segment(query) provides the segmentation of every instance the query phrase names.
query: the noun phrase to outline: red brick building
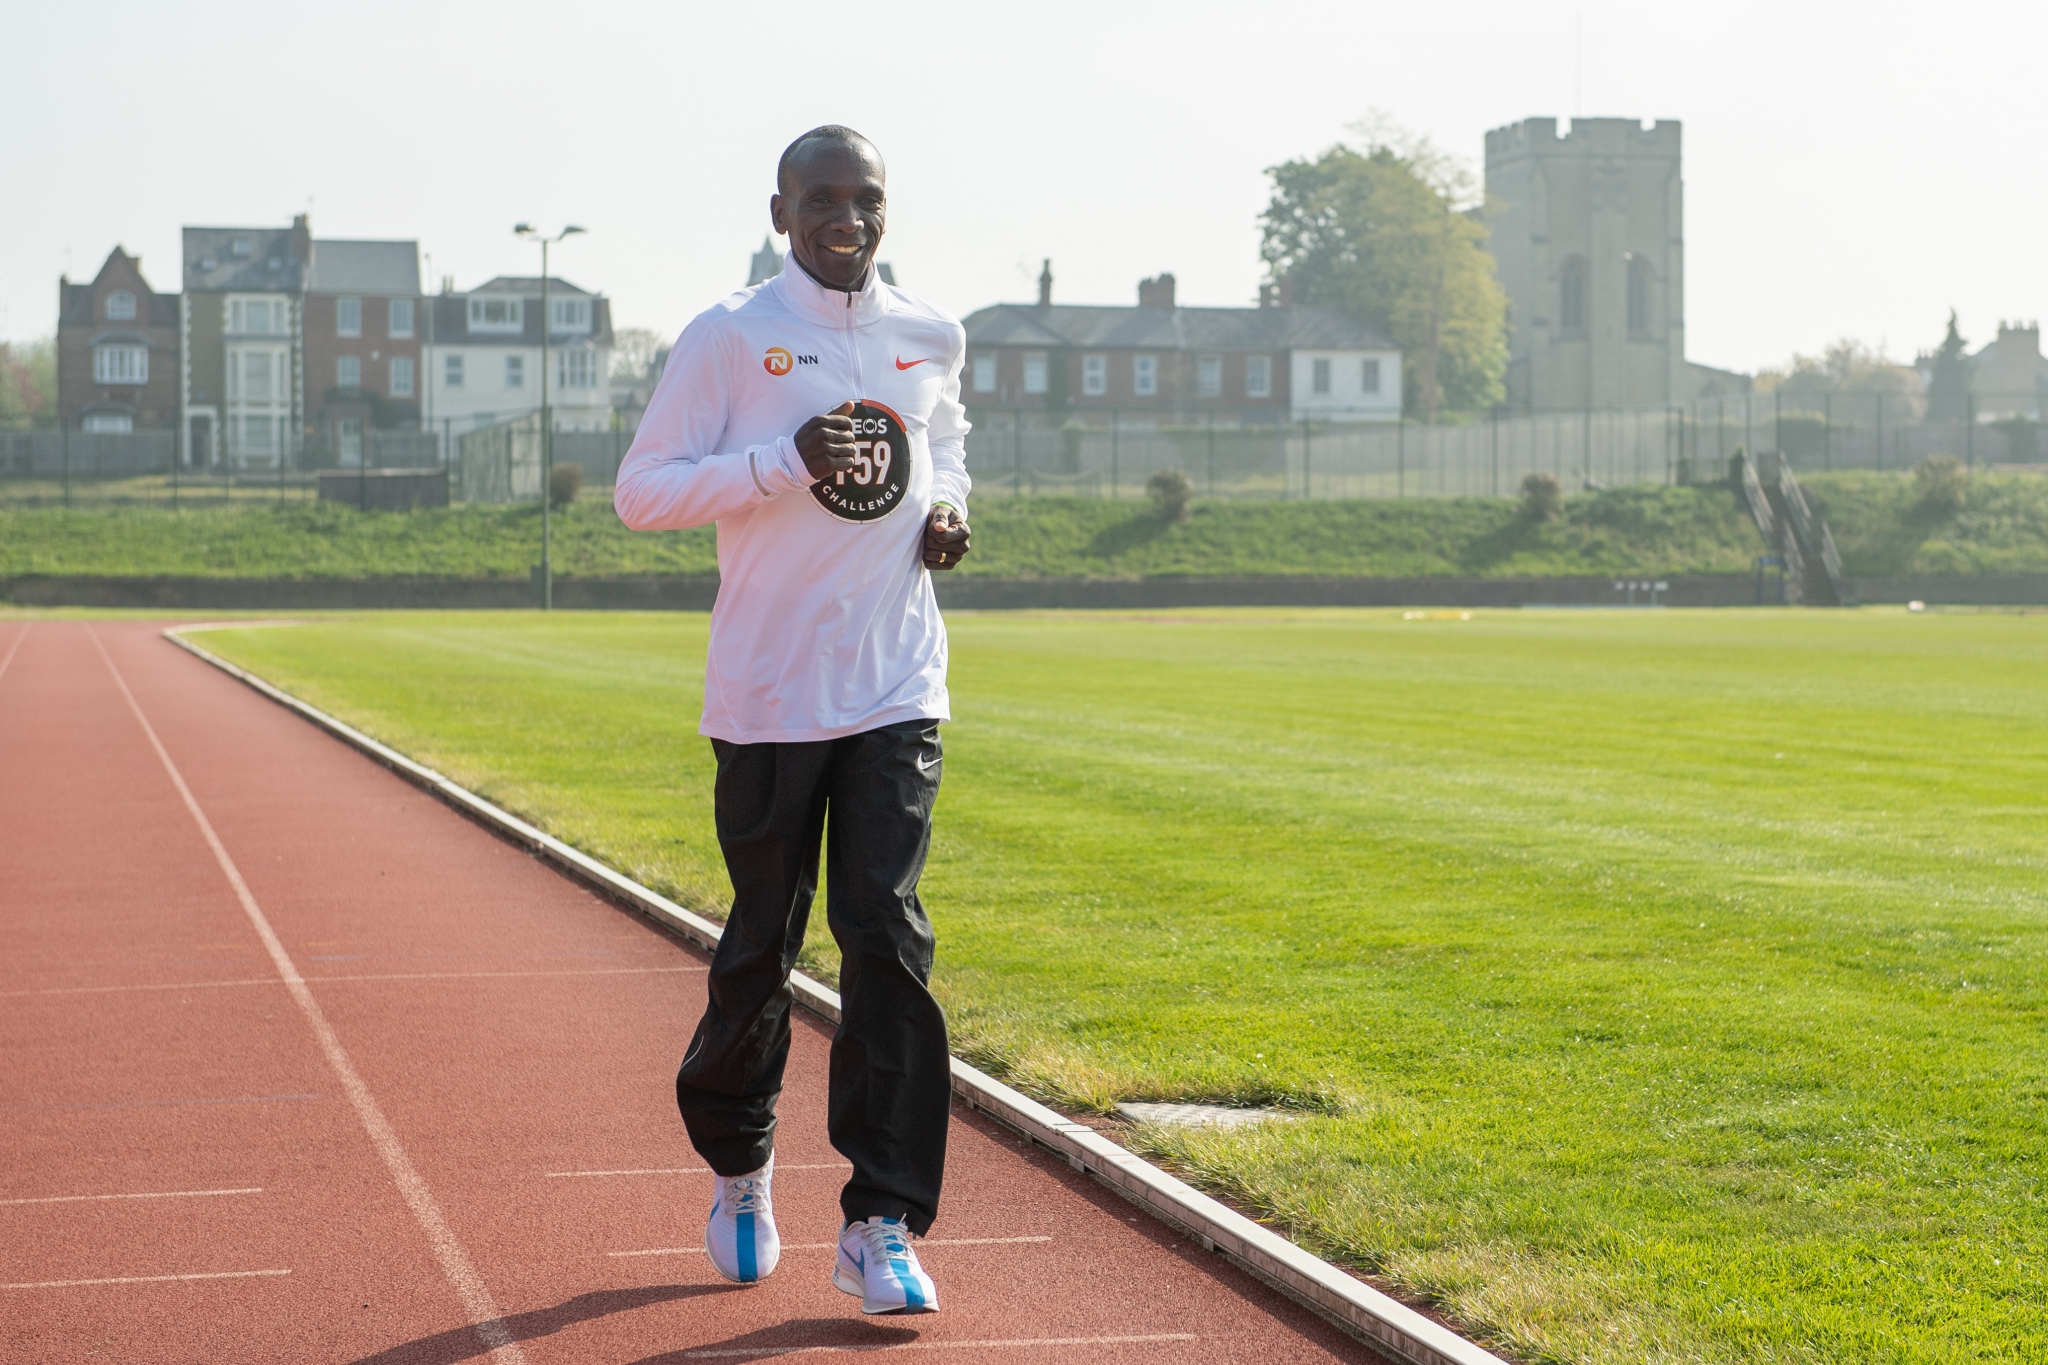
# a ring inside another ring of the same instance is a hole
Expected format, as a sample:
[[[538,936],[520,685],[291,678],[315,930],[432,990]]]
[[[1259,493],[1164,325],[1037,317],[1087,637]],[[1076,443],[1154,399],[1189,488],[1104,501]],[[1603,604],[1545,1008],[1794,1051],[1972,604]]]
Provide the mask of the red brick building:
[[[61,422],[69,429],[105,433],[177,428],[179,409],[180,339],[178,294],[157,294],[142,275],[140,261],[116,246],[90,284],[60,279],[57,342],[58,405]]]
[[[303,300],[305,407],[305,441],[308,451],[329,456],[335,463],[352,467],[363,459],[366,431],[419,429],[423,383],[421,339],[426,325],[415,241],[369,241],[314,238]]]

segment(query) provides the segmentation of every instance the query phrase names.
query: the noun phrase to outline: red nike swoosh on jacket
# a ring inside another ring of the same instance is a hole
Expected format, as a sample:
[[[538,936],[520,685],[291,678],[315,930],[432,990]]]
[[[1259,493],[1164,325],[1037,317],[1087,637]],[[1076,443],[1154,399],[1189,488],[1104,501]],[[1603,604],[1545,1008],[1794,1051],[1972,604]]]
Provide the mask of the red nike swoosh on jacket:
[[[900,371],[907,370],[919,364],[926,363],[929,358],[923,358],[907,362],[898,357],[895,361],[896,368]]]

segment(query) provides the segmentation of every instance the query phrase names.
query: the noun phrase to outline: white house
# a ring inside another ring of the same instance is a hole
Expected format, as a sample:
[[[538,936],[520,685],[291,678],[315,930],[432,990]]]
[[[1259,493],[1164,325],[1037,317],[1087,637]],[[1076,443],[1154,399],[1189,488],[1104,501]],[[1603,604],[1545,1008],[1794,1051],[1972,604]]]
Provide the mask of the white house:
[[[432,430],[455,436],[538,411],[542,396],[541,282],[539,277],[497,277],[469,292],[444,291],[430,302],[422,345],[426,380],[424,421]],[[610,429],[611,415],[609,374],[613,335],[608,299],[555,277],[548,280],[547,397],[557,431],[598,431]]]

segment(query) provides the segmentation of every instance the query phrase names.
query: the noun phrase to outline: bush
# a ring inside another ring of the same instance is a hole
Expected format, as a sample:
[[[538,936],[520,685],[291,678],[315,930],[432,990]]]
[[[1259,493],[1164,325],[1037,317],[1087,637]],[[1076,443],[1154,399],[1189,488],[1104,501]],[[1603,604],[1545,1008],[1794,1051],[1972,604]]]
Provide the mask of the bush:
[[[1534,472],[1525,477],[1521,485],[1521,513],[1527,520],[1545,523],[1555,518],[1561,506],[1562,494],[1559,483],[1555,476],[1546,472]]]
[[[1967,496],[1970,477],[1955,456],[1934,454],[1915,468],[1913,475],[1918,506],[1925,511],[1938,516],[1950,516],[1961,510]]]
[[[1158,471],[1147,481],[1146,490],[1153,503],[1157,515],[1164,521],[1175,522],[1186,520],[1190,514],[1189,507],[1192,491],[1192,482],[1184,471],[1176,468]]]
[[[567,463],[552,465],[549,477],[549,498],[552,505],[557,508],[565,507],[576,499],[582,484],[583,470],[580,464]]]

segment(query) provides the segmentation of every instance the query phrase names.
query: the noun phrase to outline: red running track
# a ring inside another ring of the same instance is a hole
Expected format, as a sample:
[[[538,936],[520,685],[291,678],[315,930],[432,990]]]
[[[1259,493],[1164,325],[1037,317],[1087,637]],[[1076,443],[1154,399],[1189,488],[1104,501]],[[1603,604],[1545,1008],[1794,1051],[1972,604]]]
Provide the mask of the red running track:
[[[701,1009],[704,960],[135,623],[0,621],[0,1256],[0,1350],[8,1361],[515,1362],[690,1362],[913,1350],[960,1362],[1373,1361],[1369,1349],[977,1115],[955,1109],[945,1205],[923,1251],[945,1311],[913,1319],[867,1318],[828,1282],[843,1164],[824,1139],[825,1027],[800,1015],[780,1129],[777,1191],[786,1255],[769,1282],[744,1289],[719,1281],[698,1249],[710,1185],[673,1112],[672,1069]]]

